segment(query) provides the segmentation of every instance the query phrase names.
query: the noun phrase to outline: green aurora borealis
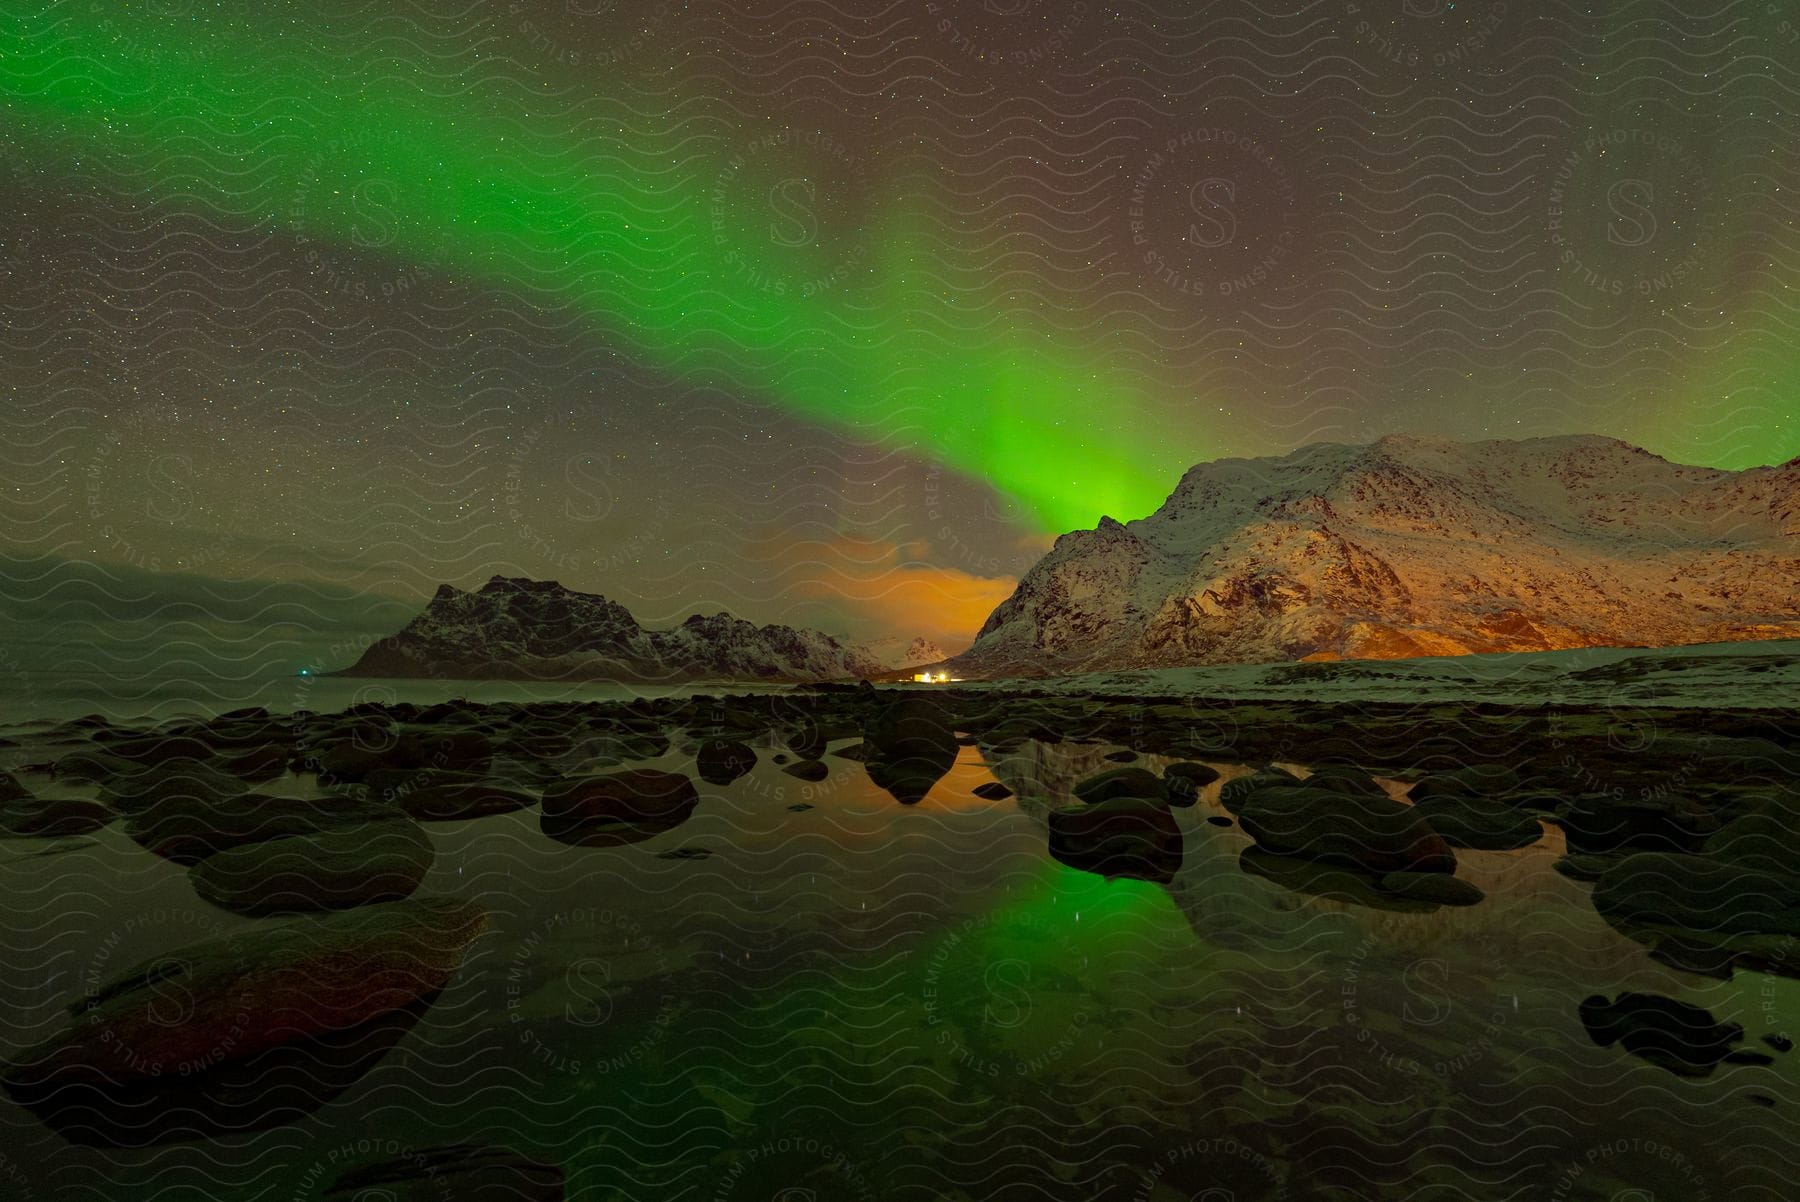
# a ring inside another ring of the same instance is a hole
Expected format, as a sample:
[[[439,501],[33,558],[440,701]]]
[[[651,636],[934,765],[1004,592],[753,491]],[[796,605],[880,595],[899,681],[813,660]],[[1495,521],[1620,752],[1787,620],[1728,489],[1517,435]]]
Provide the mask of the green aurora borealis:
[[[1167,445],[1146,454],[1133,422],[1093,420],[1097,413],[1134,411],[1103,356],[1058,344],[1052,333],[1016,327],[999,334],[965,319],[968,297],[950,303],[932,268],[939,250],[902,200],[875,205],[865,215],[876,245],[861,297],[848,301],[836,291],[720,286],[721,279],[790,280],[794,266],[747,244],[718,248],[710,182],[728,171],[727,161],[672,142],[610,134],[578,137],[557,128],[549,114],[491,118],[466,98],[424,95],[401,74],[342,75],[340,64],[323,57],[292,56],[259,70],[254,43],[220,33],[177,62],[134,60],[119,48],[168,36],[149,19],[124,10],[104,23],[70,20],[53,44],[15,38],[0,61],[9,111],[50,155],[126,151],[158,172],[148,186],[189,206],[229,212],[253,163],[260,188],[301,195],[313,174],[354,181],[378,172],[394,191],[381,199],[400,217],[386,252],[404,259],[437,254],[467,278],[578,305],[600,330],[666,370],[733,388],[879,443],[904,441],[1018,499],[1038,529],[1049,532],[1092,523],[1099,512],[1136,516],[1155,508],[1193,454]],[[318,193],[303,216],[309,233],[351,244],[367,214],[354,187]],[[270,114],[255,96],[307,96],[305,115]],[[284,133],[303,135],[305,153],[269,155],[267,148]],[[113,22],[143,22],[122,40]],[[654,168],[683,157],[681,172]]]
[[[1682,462],[1740,468],[1800,455],[1796,122],[1800,44],[1793,20],[1759,3],[1700,18],[1644,2],[1581,14],[1538,6],[1358,16],[1217,6],[1180,16],[1043,0],[1022,20],[882,7],[879,18],[801,2],[781,20],[739,7],[627,0],[606,20],[573,17],[548,0],[441,13],[334,2],[244,10],[172,0],[148,5],[29,4],[0,21],[1,185],[29,199],[16,216],[35,288],[13,288],[12,392],[34,432],[77,415],[49,463],[96,480],[74,515],[66,491],[20,509],[24,541],[61,555],[247,578],[317,579],[409,597],[497,571],[559,577],[673,620],[697,606],[875,633],[939,612],[934,637],[963,637],[1055,534],[1152,512],[1192,463],[1403,432],[1478,439],[1598,431]],[[211,471],[171,482],[203,453],[224,446]],[[585,480],[603,503],[559,497]]]

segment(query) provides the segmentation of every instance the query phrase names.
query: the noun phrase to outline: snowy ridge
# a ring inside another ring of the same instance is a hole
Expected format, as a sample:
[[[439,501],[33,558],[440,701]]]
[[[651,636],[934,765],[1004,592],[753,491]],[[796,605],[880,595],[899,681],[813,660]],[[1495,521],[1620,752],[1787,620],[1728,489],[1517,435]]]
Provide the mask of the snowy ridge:
[[[908,641],[901,637],[884,638],[857,644],[857,649],[891,671],[909,669],[943,662],[948,655],[934,642],[921,636]]]
[[[1800,461],[1737,472],[1678,465],[1614,439],[1585,435],[1471,443],[1391,435],[1367,446],[1315,444],[1282,458],[1220,460],[1191,468],[1156,514],[1125,524],[1103,517],[1097,529],[1064,534],[989,618],[958,668],[986,675],[1305,660],[1384,659],[1609,646],[1656,646],[1793,637],[1800,630]]]
[[[691,617],[673,630],[647,630],[623,606],[602,596],[565,589],[560,584],[495,576],[476,592],[442,584],[424,611],[397,634],[376,643],[343,675],[483,679],[554,679],[659,682],[706,680],[810,681],[861,678],[881,673],[889,666],[867,651],[816,631],[777,625],[760,626],[724,613]]]

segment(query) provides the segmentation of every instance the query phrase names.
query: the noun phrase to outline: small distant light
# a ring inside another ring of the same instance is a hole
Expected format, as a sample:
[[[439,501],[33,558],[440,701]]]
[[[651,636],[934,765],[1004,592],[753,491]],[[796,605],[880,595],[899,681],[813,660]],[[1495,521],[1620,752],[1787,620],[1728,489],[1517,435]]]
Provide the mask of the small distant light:
[[[311,675],[309,669],[301,668],[298,674],[303,677]]]

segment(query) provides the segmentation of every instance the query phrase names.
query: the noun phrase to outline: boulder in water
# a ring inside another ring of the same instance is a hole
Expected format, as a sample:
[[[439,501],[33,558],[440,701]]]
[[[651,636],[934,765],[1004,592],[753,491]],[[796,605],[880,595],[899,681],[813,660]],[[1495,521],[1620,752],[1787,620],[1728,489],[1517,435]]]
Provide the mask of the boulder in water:
[[[1744,1038],[1743,1028],[1735,1023],[1718,1023],[1706,1009],[1654,994],[1623,992],[1610,1002],[1602,995],[1593,995],[1579,1004],[1578,1013],[1594,1044],[1605,1047],[1616,1043],[1629,1052],[1681,1076],[1702,1077],[1710,1075],[1723,1062],[1770,1064],[1771,1058],[1760,1053],[1735,1052],[1733,1046]]]
[[[1451,847],[1485,850],[1514,850],[1532,845],[1543,837],[1543,828],[1537,817],[1529,811],[1518,809],[1502,801],[1475,795],[1440,795],[1415,804],[1413,808]]]
[[[418,821],[461,821],[524,810],[538,802],[533,794],[484,780],[427,783],[417,788],[396,790],[393,804]]]
[[[394,816],[394,811],[384,805],[339,797],[297,798],[255,793],[245,793],[221,799],[168,796],[127,820],[126,833],[143,848],[174,862],[191,865],[230,848],[291,836],[313,834],[334,827],[373,821]]]
[[[1516,770],[1504,764],[1477,763],[1435,773],[1416,782],[1408,792],[1408,797],[1416,802],[1444,796],[1457,797],[1475,796],[1495,798],[1517,791],[1521,786],[1521,780]]]
[[[782,768],[784,773],[797,779],[811,783],[824,781],[829,775],[829,767],[821,761],[816,760],[799,760]]]
[[[39,799],[27,791],[0,803],[0,837],[57,838],[90,834],[108,825],[119,816],[110,808],[92,799],[64,797]]]
[[[1772,935],[1793,939],[1800,936],[1800,877],[1743,866],[1723,857],[1649,852],[1626,856],[1604,872],[1594,887],[1593,903],[1603,917],[1627,924],[1669,928],[1715,936]]]
[[[756,750],[741,742],[724,739],[712,739],[702,744],[696,754],[696,770],[701,780],[716,787],[726,786],[753,770],[757,761]]]
[[[1485,898],[1484,892],[1473,884],[1441,872],[1408,872],[1389,873],[1379,879],[1379,887],[1388,894],[1412,900],[1452,906],[1473,906]]]
[[[102,1146],[139,1146],[263,1129],[306,1116],[362,1076],[422,1014],[460,965],[464,949],[486,928],[486,914],[460,899],[436,897],[251,928],[138,964],[73,1007],[70,1028],[14,1057],[0,1072],[0,1085],[71,1142]]]
[[[865,730],[866,766],[872,780],[903,804],[917,804],[949,770],[959,753],[952,720],[937,698],[910,694],[888,704],[876,714]]]
[[[1221,775],[1217,770],[1206,764],[1196,761],[1178,761],[1167,766],[1163,773],[1165,780],[1171,781],[1181,779],[1193,782],[1196,786],[1203,787],[1219,779]]]
[[[1220,803],[1228,809],[1235,811],[1236,805],[1259,790],[1267,788],[1297,786],[1301,784],[1300,777],[1273,765],[1267,765],[1250,774],[1233,778],[1222,784],[1219,796]]]
[[[1168,799],[1168,788],[1164,780],[1149,770],[1139,767],[1122,767],[1104,771],[1086,778],[1075,785],[1073,792],[1076,798],[1086,803],[1093,804],[1122,797],[1144,798],[1166,803]]]
[[[633,769],[605,774],[567,778],[545,789],[542,800],[544,816],[589,821],[631,822],[662,819],[695,808],[700,797],[692,781],[684,774],[654,769]]]
[[[1716,817],[1697,803],[1675,796],[1621,798],[1601,795],[1577,798],[1560,809],[1557,820],[1565,832],[1570,853],[1600,854],[1622,851],[1696,852],[1721,827]]]
[[[1172,812],[1161,800],[1133,797],[1117,797],[1080,807],[1055,810],[1048,815],[1049,853],[1063,864],[1110,878],[1124,877],[1166,884],[1173,880],[1183,861],[1183,838]]]
[[[436,856],[431,840],[415,822],[402,816],[396,816],[235,847],[204,858],[189,871],[197,894],[205,901],[235,913],[257,916],[344,909],[407,898],[417,889]]]
[[[1330,764],[1313,769],[1303,782],[1307,787],[1324,789],[1370,797],[1385,798],[1389,795],[1370,773],[1357,767],[1338,764]]]
[[[1442,838],[1410,807],[1387,798],[1294,786],[1258,788],[1242,801],[1236,815],[1241,826],[1265,851],[1348,865],[1380,877],[1395,871],[1454,873],[1456,859]]]
[[[684,823],[698,806],[699,795],[691,780],[684,774],[652,769],[633,769],[603,775],[567,778],[550,786],[543,795],[541,827],[545,834],[559,842],[588,847],[604,847],[639,842],[673,829]]]

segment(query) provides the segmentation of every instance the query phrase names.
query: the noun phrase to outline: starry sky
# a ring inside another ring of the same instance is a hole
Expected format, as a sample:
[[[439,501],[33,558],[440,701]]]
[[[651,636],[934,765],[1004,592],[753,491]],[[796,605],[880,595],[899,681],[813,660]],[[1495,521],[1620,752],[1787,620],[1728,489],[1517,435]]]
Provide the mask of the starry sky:
[[[21,1],[0,16],[0,564],[0,601],[21,621],[199,607],[193,630],[228,640],[379,629],[447,581],[470,587],[496,573],[551,579],[619,599],[652,626],[719,609],[861,637],[926,635],[957,651],[1058,532],[1151,513],[1190,464],[1399,432],[1474,438],[1603,432],[1679,461],[1739,468],[1800,455],[1800,5],[1780,2],[1562,4],[1339,0],[1275,3],[1061,0],[272,0],[268,3]]]

